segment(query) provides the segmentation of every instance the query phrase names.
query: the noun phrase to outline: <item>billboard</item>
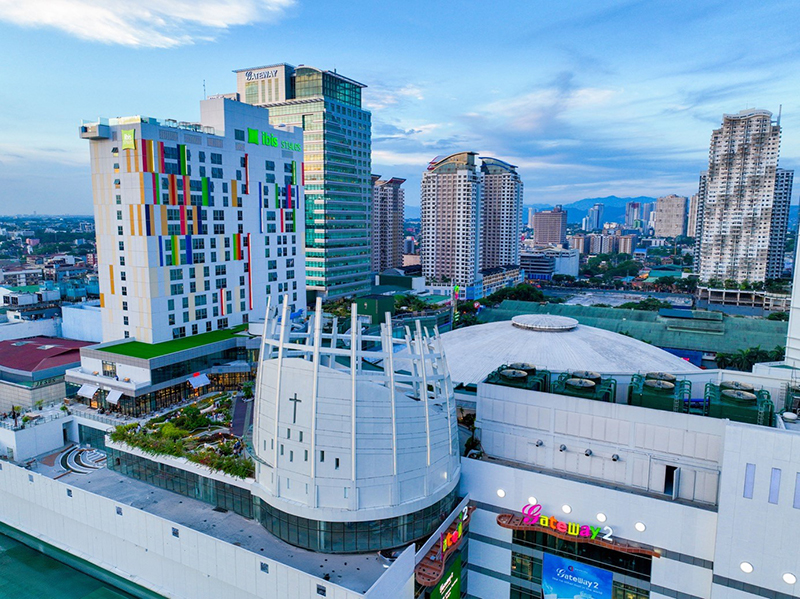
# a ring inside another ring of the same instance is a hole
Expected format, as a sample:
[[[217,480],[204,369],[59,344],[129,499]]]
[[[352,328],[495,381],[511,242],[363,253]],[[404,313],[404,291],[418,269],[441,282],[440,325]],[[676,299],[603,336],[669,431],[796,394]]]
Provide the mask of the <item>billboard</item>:
[[[461,595],[461,555],[459,554],[444,574],[441,580],[430,595],[430,599],[460,599]]]
[[[611,572],[553,555],[545,553],[543,565],[542,584],[544,599],[612,599],[613,576]]]

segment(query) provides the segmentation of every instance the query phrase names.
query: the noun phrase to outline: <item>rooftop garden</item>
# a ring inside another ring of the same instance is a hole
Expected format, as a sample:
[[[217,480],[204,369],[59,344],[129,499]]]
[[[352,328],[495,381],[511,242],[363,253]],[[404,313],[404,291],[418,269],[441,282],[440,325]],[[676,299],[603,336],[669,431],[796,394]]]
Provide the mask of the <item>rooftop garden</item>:
[[[239,478],[248,478],[254,476],[254,462],[245,454],[243,442],[230,433],[232,413],[232,397],[228,394],[221,394],[206,398],[176,411],[152,419],[146,423],[135,423],[117,426],[110,436],[112,441],[127,444],[151,455],[165,455],[183,458]]]
[[[237,334],[246,330],[247,326],[243,324],[232,328],[209,332],[155,344],[149,344],[135,341],[108,346],[98,349],[105,352],[143,359],[150,359],[190,349],[233,338]]]

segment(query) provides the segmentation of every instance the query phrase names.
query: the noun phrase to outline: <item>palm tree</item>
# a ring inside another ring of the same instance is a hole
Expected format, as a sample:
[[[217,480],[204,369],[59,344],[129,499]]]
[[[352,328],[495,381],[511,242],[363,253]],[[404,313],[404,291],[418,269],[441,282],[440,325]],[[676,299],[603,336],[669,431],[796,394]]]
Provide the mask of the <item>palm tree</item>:
[[[718,368],[722,369],[726,369],[730,368],[732,364],[731,355],[727,353],[718,352],[715,357],[715,362]]]
[[[769,352],[769,361],[777,362],[785,360],[785,347],[781,346],[777,346]]]

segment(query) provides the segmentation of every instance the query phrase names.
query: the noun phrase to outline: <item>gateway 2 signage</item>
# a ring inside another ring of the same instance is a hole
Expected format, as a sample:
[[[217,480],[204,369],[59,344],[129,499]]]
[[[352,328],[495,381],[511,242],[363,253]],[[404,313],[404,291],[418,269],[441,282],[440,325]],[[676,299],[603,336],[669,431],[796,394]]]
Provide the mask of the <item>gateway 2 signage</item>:
[[[598,527],[600,526],[582,525],[578,523],[560,521],[554,516],[542,516],[542,504],[527,504],[522,508],[523,518],[523,523],[527,525],[537,525],[542,527],[549,528],[560,533],[576,537],[588,538],[592,540],[599,539],[606,541],[613,542],[613,530],[610,526]]]

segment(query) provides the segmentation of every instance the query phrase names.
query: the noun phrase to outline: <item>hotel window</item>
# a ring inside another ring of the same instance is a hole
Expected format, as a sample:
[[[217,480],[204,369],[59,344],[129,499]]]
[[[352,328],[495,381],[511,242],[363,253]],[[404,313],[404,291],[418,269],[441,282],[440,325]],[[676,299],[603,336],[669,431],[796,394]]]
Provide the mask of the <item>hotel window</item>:
[[[127,311],[128,309],[128,305],[127,301],[123,301],[122,304],[122,309],[123,311]]]
[[[116,377],[117,373],[116,368],[116,363],[110,362],[104,360],[102,363],[102,375],[108,377]]]
[[[116,212],[116,219],[118,220],[122,220],[122,212],[123,211],[119,210],[117,211]]]

